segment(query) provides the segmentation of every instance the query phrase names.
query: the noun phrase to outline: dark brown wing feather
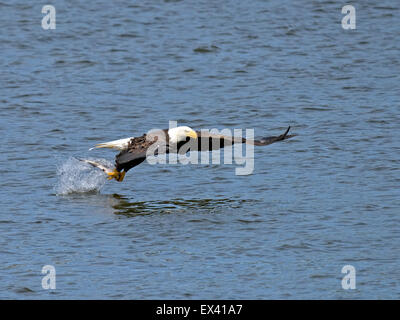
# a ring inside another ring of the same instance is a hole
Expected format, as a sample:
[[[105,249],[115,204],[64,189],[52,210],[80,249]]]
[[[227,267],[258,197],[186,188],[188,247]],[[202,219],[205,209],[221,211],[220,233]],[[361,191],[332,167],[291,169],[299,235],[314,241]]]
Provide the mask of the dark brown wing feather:
[[[136,137],[131,139],[126,150],[121,151],[116,157],[115,164],[116,162],[116,170],[120,171],[124,170],[126,172],[130,169],[140,164],[146,159],[149,148],[153,145],[159,141],[160,145],[164,139],[168,139],[167,130],[157,130],[144,135],[140,137]],[[157,151],[152,154],[156,155]]]
[[[288,139],[292,137],[296,136],[296,134],[288,135],[289,129],[290,131],[290,125],[284,133],[278,136],[272,136],[263,138],[260,140],[254,140],[254,145],[264,146],[267,145],[280,141]]]
[[[128,145],[128,149],[120,152],[116,157],[115,164],[116,162],[116,171],[123,171],[121,170],[127,171],[133,167],[143,162],[146,158],[146,152],[149,146],[145,136],[140,136],[142,137],[132,138]]]

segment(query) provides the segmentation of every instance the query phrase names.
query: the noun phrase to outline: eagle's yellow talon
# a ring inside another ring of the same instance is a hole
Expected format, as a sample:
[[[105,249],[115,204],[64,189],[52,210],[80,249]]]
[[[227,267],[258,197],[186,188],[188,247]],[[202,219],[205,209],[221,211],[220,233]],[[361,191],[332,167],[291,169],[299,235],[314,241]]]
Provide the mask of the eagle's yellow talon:
[[[114,179],[118,181],[118,182],[122,182],[124,178],[125,174],[125,172],[120,172],[115,169],[111,172],[106,173],[108,174],[108,180],[110,180]]]

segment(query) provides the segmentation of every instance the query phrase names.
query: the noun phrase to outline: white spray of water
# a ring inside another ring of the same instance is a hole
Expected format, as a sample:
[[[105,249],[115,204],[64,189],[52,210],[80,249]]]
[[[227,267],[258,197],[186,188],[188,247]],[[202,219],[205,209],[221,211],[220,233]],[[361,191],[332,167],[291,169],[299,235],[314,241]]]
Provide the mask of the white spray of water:
[[[104,172],[85,163],[75,158],[71,157],[61,164],[57,169],[57,174],[59,177],[58,182],[55,187],[56,195],[64,195],[72,193],[97,192],[103,187],[107,180],[107,176]],[[113,167],[113,165],[108,161],[104,159],[92,159],[106,166]]]

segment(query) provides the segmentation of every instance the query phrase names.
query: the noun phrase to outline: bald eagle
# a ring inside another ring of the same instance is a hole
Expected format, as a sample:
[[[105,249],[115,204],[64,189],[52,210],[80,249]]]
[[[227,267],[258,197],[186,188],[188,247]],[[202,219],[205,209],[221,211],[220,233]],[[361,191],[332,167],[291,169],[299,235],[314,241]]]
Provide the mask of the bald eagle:
[[[239,143],[252,144],[258,146],[264,146],[293,137],[294,135],[289,135],[290,125],[284,133],[278,136],[267,137],[260,140],[246,140],[245,138],[211,133],[203,131],[195,131],[189,127],[185,126],[181,126],[170,129],[158,130],[151,131],[139,137],[131,137],[98,144],[89,150],[97,148],[109,148],[121,151],[116,157],[115,164],[115,168],[109,168],[95,161],[84,159],[81,160],[104,171],[108,176],[109,180],[114,179],[122,183],[126,173],[132,168],[143,162],[149,154],[150,148],[153,148],[153,155],[164,153],[176,153],[181,154],[190,151],[209,151],[216,150]]]

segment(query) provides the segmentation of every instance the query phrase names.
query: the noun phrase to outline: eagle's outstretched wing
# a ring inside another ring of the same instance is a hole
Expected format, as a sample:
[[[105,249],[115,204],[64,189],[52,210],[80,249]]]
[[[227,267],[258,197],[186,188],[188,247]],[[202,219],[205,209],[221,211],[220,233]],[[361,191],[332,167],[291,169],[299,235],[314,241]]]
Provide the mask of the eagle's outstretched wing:
[[[238,143],[252,144],[258,146],[264,146],[296,136],[288,134],[290,127],[288,129],[282,134],[278,136],[272,136],[263,138],[259,140],[250,140],[240,137],[209,133],[205,131],[197,131],[197,139],[188,139],[184,142],[178,144],[178,146],[174,147],[168,144],[167,130],[163,130],[152,135],[146,135],[131,139],[126,149],[120,152],[116,157],[116,169],[119,171],[123,170],[127,171],[143,162],[146,158],[150,147],[154,148],[153,156],[165,151],[166,153],[179,151],[179,153],[185,153],[189,151],[208,151],[217,150]],[[166,149],[157,149],[158,143]]]
[[[244,138],[219,134],[215,134],[204,131],[196,131],[198,137],[197,140],[190,139],[186,142],[190,143],[190,149],[188,146],[184,147],[185,151],[195,150],[200,151],[206,151],[217,150],[225,147],[230,146],[236,143],[241,143],[252,144],[258,146],[263,146],[271,144],[275,142],[284,140],[296,136],[295,134],[289,136],[290,125],[286,131],[282,134],[278,136],[272,136],[263,138],[259,140],[248,140]]]

